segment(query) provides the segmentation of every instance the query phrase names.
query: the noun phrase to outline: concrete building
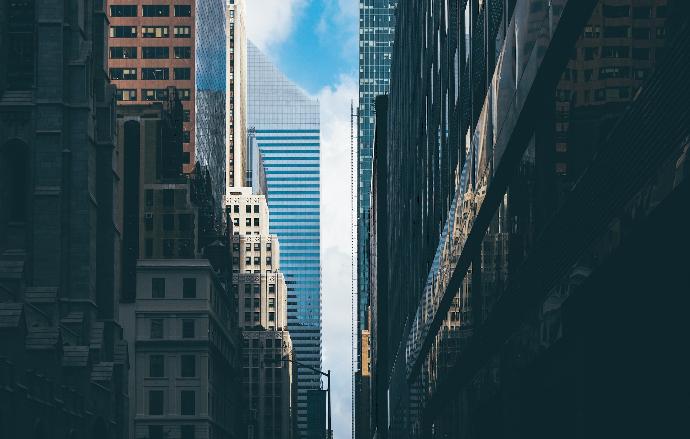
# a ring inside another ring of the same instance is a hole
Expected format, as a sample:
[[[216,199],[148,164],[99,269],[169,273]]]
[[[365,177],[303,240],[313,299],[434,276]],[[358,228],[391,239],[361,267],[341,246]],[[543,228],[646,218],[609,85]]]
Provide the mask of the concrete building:
[[[210,169],[215,185],[224,186],[224,169],[220,165],[224,149],[224,131],[217,126],[225,126],[226,70],[226,25],[224,0],[187,0],[173,4],[163,2],[153,3],[141,0],[108,0],[108,16],[110,23],[109,54],[109,71],[111,79],[118,89],[117,93],[118,105],[142,104],[148,102],[166,101],[168,86],[175,86],[184,105],[184,173],[192,172],[197,161]],[[222,191],[218,191],[217,197],[221,197]]]
[[[293,418],[295,397],[293,371],[293,349],[290,335],[287,330],[287,291],[284,276],[280,269],[280,248],[277,237],[268,232],[269,218],[265,195],[255,194],[248,188],[235,188],[228,195],[226,203],[233,229],[232,242],[233,291],[235,292],[239,319],[243,340],[243,382],[249,404],[250,416],[249,437],[260,439],[292,439],[294,423]]]
[[[321,272],[320,245],[320,122],[319,103],[294,84],[250,41],[248,45],[249,85],[249,122],[264,165],[268,191],[266,196],[270,210],[270,232],[278,236],[281,243],[281,270],[287,279],[288,325],[294,346],[296,360],[310,368],[321,369]],[[307,391],[321,389],[321,375],[306,367],[297,367],[298,398],[297,425],[303,438],[306,430],[307,402]]]
[[[130,437],[156,439],[175,437],[183,439],[212,438],[244,438],[243,419],[243,398],[239,391],[239,376],[240,346],[236,315],[232,299],[209,261],[204,259],[141,259],[137,265],[137,298],[135,302],[121,306],[133,355],[131,378],[133,432]]]
[[[685,426],[677,409],[684,399],[675,389],[690,364],[679,353],[689,326],[684,316],[688,297],[660,292],[688,290],[688,276],[681,273],[690,239],[686,201],[689,195],[690,93],[683,80],[690,71],[690,3],[661,0],[459,1],[399,2],[389,96],[377,99],[371,237],[370,279],[372,378],[372,438],[415,438],[669,436]]]
[[[127,346],[122,337],[117,305],[122,290],[119,279],[121,234],[115,222],[122,213],[115,201],[122,172],[115,159],[114,90],[108,80],[105,48],[108,23],[102,4],[84,1],[79,8],[64,8],[64,1],[40,1],[1,2],[0,11],[0,438],[94,437],[126,438],[128,421],[127,373],[129,364]]]

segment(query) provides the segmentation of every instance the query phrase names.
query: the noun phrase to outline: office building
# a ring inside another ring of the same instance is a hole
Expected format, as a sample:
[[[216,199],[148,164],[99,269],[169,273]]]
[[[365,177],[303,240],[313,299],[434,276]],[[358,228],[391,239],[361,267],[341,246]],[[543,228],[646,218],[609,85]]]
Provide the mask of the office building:
[[[227,260],[217,260],[211,248],[219,245],[217,212],[208,171],[197,164],[192,174],[182,174],[183,107],[175,89],[171,87],[167,104],[131,105],[118,107],[118,140],[115,153],[124,166],[124,189],[120,201],[124,211],[122,230],[124,235],[123,274],[124,295],[119,308],[131,354],[130,391],[133,396],[130,406],[130,437],[156,439],[171,437],[190,439],[202,437],[243,438],[245,414],[240,377],[240,358],[241,342],[234,299],[229,291]]]
[[[368,222],[370,207],[374,134],[375,126],[375,112],[374,101],[377,96],[387,94],[389,89],[391,60],[395,31],[395,19],[397,0],[362,0],[359,7],[359,79],[357,172],[357,235],[358,283],[357,324],[358,334],[368,327],[367,317],[368,297]],[[360,349],[357,349],[357,368],[361,368]]]
[[[108,23],[102,4],[84,1],[78,8],[63,9],[64,1],[3,1],[0,10],[0,389],[0,438],[95,437],[126,438],[128,422],[128,350],[122,338],[117,306],[122,291],[118,274],[121,237],[115,223],[122,213],[115,200],[122,172],[115,161],[114,90],[107,77],[106,38]]]
[[[168,87],[172,86],[177,89],[184,108],[184,173],[192,172],[197,161],[208,168],[214,180],[214,186],[224,187],[224,169],[221,164],[224,153],[224,133],[221,127],[225,124],[226,60],[226,29],[225,14],[226,8],[224,0],[187,0],[175,3],[122,0],[108,0],[108,17],[110,22],[109,55],[109,73],[111,79],[118,89],[117,96],[118,106],[166,101]],[[222,190],[217,190],[216,197],[222,197]]]
[[[292,438],[294,404],[293,373],[293,350],[291,338],[287,330],[287,290],[284,276],[280,269],[280,247],[277,237],[269,234],[269,218],[265,195],[255,194],[247,187],[231,191],[227,197],[228,215],[232,223],[232,288],[235,293],[239,319],[243,341],[242,378],[249,405],[248,436],[260,439],[288,439]]]
[[[682,268],[690,239],[686,201],[689,195],[690,94],[683,82],[690,71],[690,27],[688,2],[671,0],[439,1],[399,3],[389,96],[377,99],[372,197],[375,208],[369,232],[374,246],[369,264],[371,287],[372,438],[412,438],[669,436],[685,425],[678,408],[684,398],[675,390],[690,364],[679,352],[688,328],[684,314],[689,299],[673,292],[688,290],[689,281]]]
[[[245,177],[247,162],[247,138],[248,134],[247,117],[247,44],[245,24],[246,14],[245,0],[230,0],[227,5],[226,14],[227,25],[226,40],[227,60],[226,91],[226,111],[227,117],[226,134],[227,143],[226,150],[226,184],[228,189],[246,186]]]
[[[281,267],[287,286],[287,307],[288,325],[297,362],[321,370],[321,275],[320,250],[320,141],[319,103],[286,78],[256,46],[248,42],[249,111],[248,122],[253,131],[263,160],[268,190],[267,200],[271,215],[269,221],[271,234],[276,234],[281,244]],[[320,375],[309,369],[298,366],[297,381],[297,426],[303,438],[306,430],[307,391],[320,389]]]

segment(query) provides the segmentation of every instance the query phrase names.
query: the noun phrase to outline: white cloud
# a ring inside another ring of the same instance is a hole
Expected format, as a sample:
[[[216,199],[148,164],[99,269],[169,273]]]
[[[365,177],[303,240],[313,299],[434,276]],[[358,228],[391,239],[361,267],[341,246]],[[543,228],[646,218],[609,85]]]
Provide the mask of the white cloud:
[[[357,98],[358,89],[356,79],[352,76],[343,75],[335,86],[323,88],[317,96],[321,106],[322,191],[321,221],[322,225],[323,305],[324,368],[332,370],[334,437],[347,438],[351,435],[352,347],[351,331],[352,295],[351,246],[351,188],[350,103]]]
[[[246,0],[246,7],[247,11],[246,18],[248,38],[264,51],[269,51],[270,48],[287,40],[294,29],[298,20],[297,18],[307,4],[307,0]]]

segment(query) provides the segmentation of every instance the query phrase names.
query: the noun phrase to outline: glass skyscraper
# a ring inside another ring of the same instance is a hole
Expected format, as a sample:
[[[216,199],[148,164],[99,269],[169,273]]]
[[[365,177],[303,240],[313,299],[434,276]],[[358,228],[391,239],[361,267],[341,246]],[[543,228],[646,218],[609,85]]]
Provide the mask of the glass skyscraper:
[[[286,279],[288,298],[288,328],[293,341],[295,360],[314,368],[321,369],[321,274],[320,251],[320,127],[319,104],[286,78],[256,46],[248,41],[248,128],[254,135],[263,159],[268,195],[270,233],[278,236],[281,244],[281,267]],[[320,376],[309,369],[298,367],[297,380],[297,424],[301,437],[305,436],[307,424],[307,393],[320,388]]]
[[[369,259],[368,228],[370,205],[374,132],[374,101],[376,96],[388,93],[392,50],[394,41],[396,0],[360,0],[359,69],[358,165],[357,227],[358,233],[358,291],[357,322],[358,334],[368,327],[367,312],[369,293],[369,278],[367,269]],[[361,355],[358,348],[357,361],[358,370],[360,367]]]

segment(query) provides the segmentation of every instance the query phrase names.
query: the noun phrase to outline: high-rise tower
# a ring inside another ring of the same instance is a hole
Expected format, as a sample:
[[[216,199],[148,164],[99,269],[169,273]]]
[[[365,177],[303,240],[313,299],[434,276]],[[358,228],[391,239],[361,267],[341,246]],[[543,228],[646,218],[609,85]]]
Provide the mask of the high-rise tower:
[[[288,325],[297,361],[317,369],[321,369],[321,276],[320,253],[320,132],[319,103],[287,79],[257,47],[248,42],[249,111],[248,122],[250,128],[255,129],[255,137],[263,159],[268,190],[267,197],[270,213],[270,231],[281,240],[281,270],[284,274],[287,286],[287,303]],[[311,370],[299,366],[297,376],[297,424],[300,434],[304,436],[307,424],[307,392],[320,389],[320,376]]]
[[[226,184],[228,188],[245,186],[245,164],[247,152],[247,125],[246,121],[247,107],[247,60],[246,51],[247,44],[245,28],[245,0],[228,0],[227,11],[227,75],[226,112],[228,116],[226,131],[227,144],[226,153]]]
[[[396,0],[362,0],[360,4],[359,63],[359,106],[358,129],[357,219],[358,241],[358,284],[357,327],[359,333],[367,327],[367,311],[369,294],[368,267],[369,252],[368,239],[368,228],[370,205],[374,132],[374,101],[376,96],[388,93],[392,49],[394,40]],[[361,369],[361,354],[358,349],[357,366]]]

